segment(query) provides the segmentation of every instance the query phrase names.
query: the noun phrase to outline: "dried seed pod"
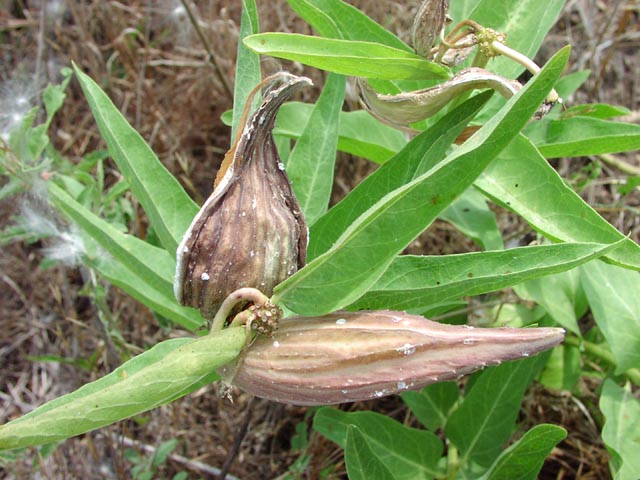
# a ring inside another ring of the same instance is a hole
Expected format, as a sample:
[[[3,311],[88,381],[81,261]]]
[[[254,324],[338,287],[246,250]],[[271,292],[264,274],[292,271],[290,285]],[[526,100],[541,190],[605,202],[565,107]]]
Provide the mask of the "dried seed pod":
[[[480,68],[468,68],[462,70],[452,78],[436,86],[421,90],[393,95],[380,95],[365,80],[359,79],[358,84],[360,88],[362,101],[371,114],[385,123],[401,128],[406,127],[410,124],[427,118],[437,113],[451,101],[463,93],[471,90],[491,88],[506,98],[510,98],[523,87],[518,82],[510,80]]]
[[[414,21],[412,33],[412,43],[417,54],[426,58],[431,57],[431,50],[444,27],[449,7],[449,0],[424,0],[419,8]]]
[[[199,308],[204,318],[213,318],[219,306],[229,294],[243,287],[257,288],[268,296],[272,294],[273,288],[304,265],[306,258],[308,228],[302,212],[293,192],[274,142],[272,131],[278,109],[297,89],[312,84],[308,78],[281,73],[267,79],[270,85],[260,106],[246,122],[234,145],[228,153],[216,178],[214,190],[194,219],[177,250],[177,266],[174,287],[175,296],[181,304]]]
[[[285,403],[300,405],[321,405],[366,400],[421,387],[436,382],[454,379],[487,366],[532,355],[551,348],[561,342],[564,337],[564,330],[559,328],[498,328],[488,329],[446,325],[430,321],[420,316],[391,311],[364,311],[360,312],[338,312],[315,318],[291,317],[282,321],[273,337],[258,338],[236,364],[223,367],[221,374],[232,384],[254,395]]]

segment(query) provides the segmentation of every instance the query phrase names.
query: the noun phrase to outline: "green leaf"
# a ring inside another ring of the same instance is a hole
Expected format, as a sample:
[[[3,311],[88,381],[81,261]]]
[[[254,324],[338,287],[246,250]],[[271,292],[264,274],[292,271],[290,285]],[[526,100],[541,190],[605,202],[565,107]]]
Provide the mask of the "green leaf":
[[[53,182],[48,182],[48,191],[55,206],[81,228],[102,249],[85,260],[103,276],[139,301],[171,320],[192,330],[202,325],[204,321],[197,310],[180,306],[176,301],[173,291],[173,278],[175,270],[175,259],[164,250],[149,244],[133,236],[125,234],[81,205]],[[103,251],[108,252],[112,257],[104,257]]]
[[[536,480],[541,469],[545,459],[556,445],[565,438],[567,434],[566,430],[558,426],[547,424],[541,424],[532,428],[524,434],[522,438],[512,445],[501,454],[491,468],[483,478],[489,480]]]
[[[546,387],[551,389],[560,390],[573,391],[581,375],[581,355],[579,349],[568,345],[560,345],[552,350],[548,361],[539,378],[539,382]]]
[[[582,243],[522,247],[501,251],[478,252],[441,256],[412,256],[406,255],[397,257],[382,276],[363,297],[358,300],[352,307],[356,309],[368,308],[373,309],[386,308],[399,310],[424,308],[436,303],[448,300],[490,292],[518,284],[524,281],[541,277],[546,277],[540,283],[546,282],[547,275],[572,269],[581,264],[594,259],[610,251],[616,246]]]
[[[497,6],[495,0],[480,0],[474,4],[467,16],[462,18],[454,17],[457,22],[469,18],[485,26],[507,34],[506,44],[510,47],[530,58],[534,58],[547,34],[555,23],[563,8],[565,0],[549,0],[542,2],[538,0],[504,0]],[[505,77],[515,79],[524,71],[524,67],[512,60],[504,57],[492,58],[489,64],[490,70]]]
[[[480,374],[459,408],[451,414],[445,428],[446,435],[461,451],[460,464],[465,465],[472,461],[487,468],[499,455],[503,444],[509,439],[515,428],[515,424],[525,390],[535,375],[542,367],[546,359],[543,354],[532,358],[506,363],[497,367],[491,367]]]
[[[557,79],[568,57],[569,49],[563,49],[493,118],[488,122],[469,140],[440,163],[426,173],[386,195],[349,226],[331,248],[277,287],[274,301],[281,302],[293,311],[308,315],[320,315],[344,307],[359,298],[383,273],[396,255],[433,221],[438,214],[470,185],[497,154],[507,145],[535,111]]]
[[[231,144],[235,141],[236,134],[241,117],[250,92],[261,80],[261,75],[260,60],[259,56],[247,48],[242,41],[246,37],[250,35],[259,33],[259,22],[257,9],[255,0],[242,0],[242,10],[237,55],[234,90],[233,112],[233,116],[231,136]],[[259,99],[255,97],[253,106],[257,106]]]
[[[405,136],[399,131],[381,123],[364,110],[347,112],[341,111],[339,117],[339,136],[337,148],[341,151],[365,158],[377,163],[384,163],[407,144]],[[276,138],[284,136],[296,139],[301,135],[305,125],[307,125],[314,105],[300,102],[286,102],[279,110],[274,131]],[[224,124],[231,125],[232,111],[226,111],[221,118]]]
[[[198,208],[185,192],[178,182],[160,162],[148,145],[126,120],[96,83],[74,64],[75,73],[98,125],[100,131],[108,146],[110,153],[122,174],[127,180],[134,194],[145,210],[151,224],[166,250],[174,253]]]
[[[587,104],[579,104],[562,111],[560,118],[564,119],[568,119],[575,116],[584,116],[606,120],[607,119],[620,116],[630,115],[632,112],[628,108],[614,105],[599,103],[591,103]]]
[[[502,237],[494,213],[487,205],[486,198],[474,189],[468,189],[440,214],[440,218],[452,224],[462,232],[471,238],[485,250],[500,250],[504,248]]]
[[[359,110],[352,112],[340,112],[338,125],[339,129],[338,150],[368,159],[378,163],[383,163],[404,147],[407,141],[402,133],[377,121],[367,111]],[[300,137],[304,127],[308,122],[314,107],[313,105],[299,102],[288,102],[283,105],[279,111],[274,134],[284,135],[296,139]]]
[[[580,302],[579,298],[583,296],[580,287],[580,277],[577,269],[559,274],[533,279],[515,287],[515,291],[522,299],[535,302],[542,306],[554,321],[579,336],[581,335],[577,320],[584,314],[584,302]]]
[[[106,251],[122,263],[138,273],[146,282],[159,288],[163,286],[172,286],[175,269],[175,258],[163,249],[153,246],[134,236],[123,233],[104,220],[100,218],[79,203],[53,182],[48,182],[48,191],[56,207],[78,225],[89,235]]]
[[[419,421],[431,431],[435,431],[439,428],[445,425],[450,412],[460,396],[459,387],[455,382],[442,382],[433,384],[423,388],[420,392],[408,391],[401,394],[402,399]]]
[[[331,195],[338,139],[339,116],[344,99],[346,83],[345,77],[334,74],[329,74],[323,91],[314,108],[304,129],[289,156],[286,165],[288,175],[291,182],[297,199],[304,213],[309,225],[326,212]]]
[[[244,42],[247,47],[258,53],[299,62],[320,69],[345,75],[392,80],[397,79],[445,79],[449,77],[448,69],[409,52],[377,43],[316,37],[298,34],[278,33],[263,33],[245,38]]]
[[[221,332],[196,339],[176,339],[163,342],[119,367],[113,372],[99,380],[85,385],[74,392],[47,403],[30,413],[0,427],[0,449],[9,449],[50,443],[93,430],[149,410],[174,400],[217,378],[213,372],[239,355],[245,343],[245,328],[228,328]]]
[[[573,116],[569,118],[557,120],[543,120],[539,122],[533,122],[524,132],[537,147],[542,155],[548,158],[583,156],[610,153],[615,153],[640,149],[640,125],[611,121],[585,116]]]
[[[314,418],[314,429],[343,448],[347,448],[347,433],[349,426],[356,426],[365,437],[372,455],[384,463],[394,473],[394,478],[411,480],[422,478],[431,478],[436,475],[437,462],[442,454],[443,446],[439,438],[430,432],[407,427],[388,417],[372,412],[356,412],[348,413],[332,408],[327,407],[319,409]]]
[[[398,475],[390,469],[382,459],[376,456],[370,444],[369,438],[365,437],[359,429],[353,425],[349,425],[347,429],[345,453],[345,461],[348,475],[350,480],[366,480],[370,479],[391,480],[404,477]]]
[[[614,480],[637,480],[640,469],[640,435],[640,403],[630,390],[628,386],[621,388],[608,378],[604,383],[604,385],[600,399],[599,406],[606,419],[602,432],[602,438],[611,455],[610,467]]]
[[[391,191],[398,188],[424,173],[441,160],[447,149],[467,124],[483,106],[490,95],[484,94],[472,98],[444,117],[432,127],[419,135],[408,144],[393,158],[364,180],[339,203],[313,225],[310,232],[309,259],[315,258],[329,249],[337,240],[343,232],[374,204]]]
[[[121,289],[138,301],[164,317],[190,330],[194,331],[205,323],[198,310],[182,306],[177,303],[172,288],[158,288],[150,285],[135,272],[119,262],[109,258],[105,259],[97,258],[84,260],[103,277],[115,286]]]
[[[312,26],[321,36],[340,39],[364,41],[381,44],[413,53],[413,49],[389,31],[374,21],[361,11],[354,7],[340,0],[287,0],[292,9]]]
[[[579,242],[614,243],[621,239],[625,239],[621,246],[606,255],[608,260],[629,268],[640,269],[640,246],[619,232],[586,203],[569,187],[525,136],[520,135],[509,145],[475,182],[475,186],[494,201],[522,216],[535,229],[553,241]]]
[[[561,98],[567,98],[577,91],[580,86],[586,81],[591,73],[591,71],[587,69],[570,73],[562,77],[556,84],[555,88]]]
[[[401,132],[379,122],[364,110],[347,112],[340,111],[338,124],[339,134],[337,149],[350,154],[368,159],[376,163],[384,163],[399,151],[407,144],[407,140]],[[276,138],[288,137],[294,139],[299,138],[309,121],[314,105],[300,102],[287,102],[279,110],[274,131]],[[229,110],[222,115],[222,121],[229,126],[232,114]],[[279,148],[280,156],[285,160],[283,153]]]
[[[640,368],[640,298],[638,294],[640,290],[640,273],[605,264],[601,262],[594,262],[581,268],[581,274],[582,286],[587,296],[592,313],[596,322],[606,339],[616,360],[616,374],[620,374],[630,368]]]

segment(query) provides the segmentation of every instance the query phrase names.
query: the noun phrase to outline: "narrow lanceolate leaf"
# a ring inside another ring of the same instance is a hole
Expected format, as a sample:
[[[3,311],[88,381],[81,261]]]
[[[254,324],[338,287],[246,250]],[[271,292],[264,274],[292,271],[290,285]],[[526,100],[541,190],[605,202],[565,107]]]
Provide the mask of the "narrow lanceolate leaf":
[[[332,408],[321,408],[314,417],[313,428],[318,432],[343,448],[347,448],[349,427],[358,427],[363,437],[367,439],[372,455],[387,465],[397,478],[409,480],[435,477],[437,473],[437,464],[443,452],[443,445],[441,440],[433,433],[423,430],[407,427],[393,419],[381,414],[366,411],[352,412],[345,412]]]
[[[640,149],[640,125],[611,121],[583,116],[574,116],[569,118],[557,120],[552,119],[535,122],[528,126],[525,133],[537,147],[541,154],[548,158],[583,156],[627,151]]]
[[[286,0],[292,9],[313,27],[321,36],[333,38],[371,42],[385,45],[412,53],[411,48],[396,36],[370,18],[363,12],[341,0]]]
[[[135,271],[149,284],[158,288],[172,286],[172,279],[175,269],[175,260],[168,252],[131,235],[124,234],[107,222],[99,217],[79,203],[53,182],[48,182],[48,190],[57,208],[78,225],[106,251],[118,261]]]
[[[274,301],[281,302],[295,312],[308,315],[318,315],[339,309],[358,299],[383,273],[396,255],[433,221],[437,215],[471,184],[491,161],[517,134],[544,99],[557,79],[568,57],[568,49],[563,49],[496,115],[470,139],[441,162],[422,175],[385,195],[353,222],[326,252],[312,261],[304,268],[277,287]]]
[[[606,419],[602,432],[602,438],[611,455],[610,467],[613,477],[617,480],[636,480],[640,471],[640,457],[638,453],[640,449],[640,438],[637,434],[640,430],[640,402],[627,387],[621,388],[611,380],[607,378],[600,399],[599,406]]]
[[[443,301],[495,291],[529,280],[568,270],[594,259],[612,250],[615,246],[596,244],[559,244],[516,248],[503,251],[493,251],[441,256],[398,256],[383,275],[362,298],[352,306],[356,309],[369,308],[420,309]]]
[[[307,124],[299,138],[286,163],[287,172],[297,199],[303,211],[308,224],[312,224],[327,210],[332,190],[339,126],[339,116],[344,99],[346,81],[345,77],[335,74],[329,74],[322,93],[316,104]]]
[[[638,295],[640,291],[640,273],[600,262],[595,262],[581,268],[581,284],[587,296],[592,313],[596,322],[606,339],[616,360],[616,373],[621,374],[629,368],[640,368],[640,299]]]
[[[476,187],[493,200],[520,215],[534,228],[549,238],[557,241],[574,242],[592,242],[608,244],[624,239],[621,245],[606,255],[607,260],[628,268],[640,269],[640,246],[625,236],[605,220],[590,206],[581,199],[564,181],[526,137],[521,135],[514,140],[483,173],[475,182]]]
[[[546,458],[554,447],[567,436],[567,431],[559,426],[547,424],[541,424],[534,427],[525,433],[519,440],[504,451],[498,458],[487,473],[483,476],[481,480],[536,480]]]
[[[105,278],[159,314],[191,330],[195,329],[204,322],[201,316],[193,310],[179,306],[174,298],[171,278],[175,269],[175,260],[165,250],[149,244],[133,236],[125,234],[94,214],[79,203],[53,182],[48,182],[48,191],[55,206],[59,210],[80,227],[89,238],[85,238],[85,242],[89,240],[99,245],[99,254],[83,259]]]
[[[445,116],[433,126],[416,137],[395,156],[363,181],[342,200],[312,226],[310,232],[309,258],[312,259],[327,251],[350,225],[372,206],[390,192],[409,182],[427,171],[444,157],[446,151],[458,135],[488,100],[490,95],[484,94],[472,98]]]
[[[259,55],[258,55],[247,48],[241,40],[250,35],[259,33],[259,22],[257,8],[255,0],[242,0],[242,14],[238,42],[236,68],[234,91],[233,108],[233,115],[231,137],[231,141],[234,141],[244,108],[251,91],[261,81],[261,72]]]
[[[223,371],[229,382],[254,395],[285,403],[300,405],[323,405],[373,399],[408,390],[418,389],[432,383],[454,379],[489,365],[525,357],[553,347],[564,339],[564,330],[556,328],[511,329],[507,328],[489,329],[455,326],[429,321],[423,317],[393,310],[352,312],[341,311],[319,317],[290,317],[282,321],[272,338],[258,338],[236,365],[231,365]]]
[[[138,301],[164,317],[189,330],[194,331],[206,322],[197,310],[180,306],[176,301],[171,286],[160,288],[151,285],[138,275],[139,272],[130,269],[123,264],[111,258],[93,258],[84,260],[111,284],[121,289]]]
[[[166,250],[174,252],[183,234],[197,210],[197,206],[188,196],[175,178],[160,162],[148,145],[129,123],[95,82],[74,65],[75,72],[103,137],[107,144],[111,155],[123,175],[127,180],[134,194],[145,210],[151,224]]]
[[[248,37],[243,41],[247,47],[258,53],[299,62],[320,69],[345,75],[392,80],[399,79],[409,80],[420,79],[445,79],[449,77],[448,69],[409,52],[377,43],[315,37],[297,34],[277,33],[265,33]]]
[[[471,461],[486,467],[490,466],[499,455],[502,446],[512,434],[525,390],[535,375],[542,367],[546,359],[542,356],[501,365],[483,372],[473,385],[471,390],[466,396],[461,406],[450,416],[445,429],[447,436],[460,451],[460,465],[467,465]]]
[[[54,442],[108,425],[172,401],[215,379],[214,370],[235,358],[244,346],[246,336],[244,328],[229,328],[214,335],[179,342],[171,340],[156,347],[124,364],[105,378],[86,385],[75,392],[52,401],[24,416],[0,427],[0,449],[11,449]]]

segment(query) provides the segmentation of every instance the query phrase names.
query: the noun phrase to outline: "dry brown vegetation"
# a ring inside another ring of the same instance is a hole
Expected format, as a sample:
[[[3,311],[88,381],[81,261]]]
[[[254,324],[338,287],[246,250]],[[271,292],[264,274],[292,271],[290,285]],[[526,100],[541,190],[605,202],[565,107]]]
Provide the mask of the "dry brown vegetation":
[[[96,80],[198,202],[210,192],[212,180],[229,142],[229,132],[219,119],[233,100],[207,60],[205,49],[176,0],[150,1],[46,1],[6,0],[0,7],[0,88],[3,98],[31,84],[31,101],[37,102],[37,93],[46,83],[59,81],[59,70],[73,61]],[[88,272],[76,267],[39,268],[45,242],[7,244],[0,254],[0,423],[16,418],[41,404],[104,375],[129,356],[168,337],[186,334],[159,324],[152,313],[116,289],[100,282],[104,297],[97,288],[86,288]],[[215,478],[213,471],[232,459],[231,474],[244,479],[274,478],[286,472],[302,452],[294,449],[297,428],[308,422],[307,409],[254,400],[238,392],[232,405],[218,396],[214,385],[140,417],[63,442],[48,456],[31,450],[0,474],[9,478],[130,478],[132,464],[124,457],[127,447],[146,455],[158,444],[175,437],[180,444],[154,478],[170,478],[177,472],[188,472],[189,478]],[[542,62],[562,45],[573,44],[571,71],[590,68],[593,75],[570,102],[607,102],[628,107],[634,112],[628,121],[639,122],[640,6],[632,1],[570,0],[538,58]],[[535,387],[529,390],[520,416],[525,426],[546,422],[565,426],[569,437],[552,452],[540,478],[608,479],[607,453],[598,435],[602,424],[597,411],[597,383],[583,381],[576,396]],[[597,165],[599,169],[581,193],[619,229],[639,240],[638,191],[623,199],[614,187],[631,175],[640,173],[639,156],[631,154],[558,161],[557,169],[577,186]],[[76,161],[91,150],[105,147],[78,85],[72,82],[67,99],[51,130],[52,141],[62,154]],[[232,84],[241,2],[210,0],[198,2],[197,17],[227,82]],[[301,478],[316,479],[327,466],[329,478],[346,478],[340,452],[330,441],[312,433],[305,453],[310,459]],[[354,4],[406,39],[417,2],[359,0]],[[468,251],[475,246],[446,223],[437,223],[410,247],[412,252],[444,253]],[[309,29],[282,0],[259,3],[262,30],[310,33]],[[366,161],[341,155],[337,166],[336,200],[373,169]],[[397,397],[345,408],[371,408],[417,426]],[[524,236],[530,229],[511,215],[500,211],[501,228],[510,236]],[[5,227],[21,205],[12,201],[0,204],[1,225]],[[139,208],[130,231],[144,236],[145,220]],[[263,63],[266,74],[283,67],[280,62],[266,58]],[[30,357],[47,355],[64,358],[65,362],[32,361]],[[106,181],[115,184],[119,175],[111,164]],[[322,86],[321,73],[304,71],[315,79]],[[309,91],[304,99],[313,102],[318,91]],[[285,65],[300,74],[301,65]]]

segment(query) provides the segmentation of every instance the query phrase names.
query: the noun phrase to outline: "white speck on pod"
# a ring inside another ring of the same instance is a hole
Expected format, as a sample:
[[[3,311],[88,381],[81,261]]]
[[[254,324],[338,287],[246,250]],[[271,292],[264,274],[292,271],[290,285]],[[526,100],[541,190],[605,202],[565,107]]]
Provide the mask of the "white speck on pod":
[[[208,281],[210,278],[209,274],[207,272],[203,272],[200,277],[202,281]]]
[[[398,348],[397,347],[397,351],[405,355],[411,355],[416,352],[416,347],[411,344],[407,343],[402,346]]]
[[[342,325],[346,324],[347,320],[344,318],[340,318],[336,320],[336,324],[338,325]]]

